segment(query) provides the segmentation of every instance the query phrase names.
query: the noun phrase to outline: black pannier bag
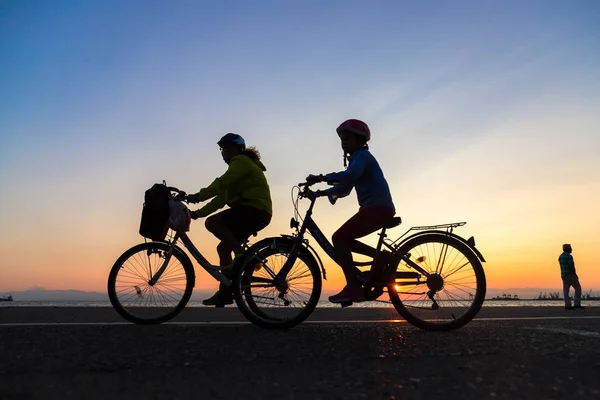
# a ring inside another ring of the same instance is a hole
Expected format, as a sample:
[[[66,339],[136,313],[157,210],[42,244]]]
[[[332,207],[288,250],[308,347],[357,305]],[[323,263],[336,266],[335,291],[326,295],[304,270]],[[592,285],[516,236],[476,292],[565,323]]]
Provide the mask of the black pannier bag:
[[[160,241],[165,239],[168,230],[169,208],[169,200],[171,197],[171,189],[164,184],[155,184],[149,189],[145,191],[144,201],[139,232],[144,237],[156,241]]]

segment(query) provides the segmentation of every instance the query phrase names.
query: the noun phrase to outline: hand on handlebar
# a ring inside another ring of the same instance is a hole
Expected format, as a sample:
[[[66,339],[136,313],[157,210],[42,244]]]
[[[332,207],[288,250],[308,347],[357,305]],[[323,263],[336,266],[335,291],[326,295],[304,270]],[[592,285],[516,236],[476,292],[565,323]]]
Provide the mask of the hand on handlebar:
[[[178,201],[186,201],[186,196],[185,192],[178,190],[171,190],[176,192],[175,196],[174,194],[173,196],[172,194],[173,200]]]
[[[306,190],[301,193],[301,196],[309,199],[312,200],[316,199],[318,197],[325,196],[325,195],[324,191],[319,190],[315,191],[313,191],[307,188]]]
[[[306,180],[307,185],[312,185],[316,183],[322,182],[326,180],[325,176],[321,174],[319,175],[314,175],[310,174],[312,175],[307,176],[305,180]]]
[[[189,203],[199,203],[200,201],[198,198],[198,194],[192,194],[188,195],[185,195],[185,200]]]
[[[194,210],[196,211],[190,211],[190,217],[194,220],[198,219],[199,218],[201,217],[198,214],[198,210]]]

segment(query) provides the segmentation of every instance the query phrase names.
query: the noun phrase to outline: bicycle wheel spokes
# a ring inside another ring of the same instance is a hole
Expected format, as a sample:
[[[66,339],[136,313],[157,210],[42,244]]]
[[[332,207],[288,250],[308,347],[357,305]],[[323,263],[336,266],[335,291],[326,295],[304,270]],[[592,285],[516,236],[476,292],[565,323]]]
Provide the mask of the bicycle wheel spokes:
[[[443,235],[434,235],[415,238],[403,247],[402,254],[410,255],[410,259],[430,275],[422,275],[418,278],[403,278],[401,273],[398,274],[394,284],[388,289],[393,303],[400,314],[406,314],[405,318],[425,329],[437,329],[441,330],[452,329],[463,325],[475,315],[481,306],[485,293],[485,277],[479,260],[464,244],[456,239]],[[403,259],[397,267],[398,272],[414,271]]]
[[[272,279],[266,270],[262,268],[257,271],[252,270],[252,276],[249,285],[244,285],[246,296],[254,299],[255,303],[259,303],[262,307],[273,308],[281,308],[292,309],[298,307],[304,307],[310,297],[313,286],[313,277],[307,265],[302,259],[298,258],[288,276],[288,286],[286,291],[279,291],[275,286]],[[287,259],[287,255],[280,253],[269,255],[263,258],[263,262],[270,267],[271,271],[276,274],[281,270]]]
[[[259,250],[254,254],[262,262],[250,263],[242,271],[238,282],[240,286],[239,307],[248,316],[251,321],[265,327],[276,328],[292,326],[302,321],[314,308],[320,295],[320,272],[314,262],[301,251],[286,278],[284,287],[276,287],[273,276],[279,273],[288,259],[287,248],[269,246]],[[260,267],[255,269],[255,265],[263,265]]]
[[[148,283],[156,273],[164,265],[169,245],[157,243],[147,243],[133,248],[122,256],[113,267],[109,281],[109,295],[113,304],[118,311],[128,319],[134,322],[143,323],[161,322],[170,318],[182,308],[188,300],[193,288],[193,282],[177,253],[172,255],[162,274],[153,286]]]

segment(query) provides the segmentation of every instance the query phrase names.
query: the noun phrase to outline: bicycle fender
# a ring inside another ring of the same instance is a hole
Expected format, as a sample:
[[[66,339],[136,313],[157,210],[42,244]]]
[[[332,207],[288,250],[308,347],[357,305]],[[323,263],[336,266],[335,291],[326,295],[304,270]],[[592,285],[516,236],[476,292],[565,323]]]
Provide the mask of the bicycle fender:
[[[272,237],[263,239],[257,242],[253,245],[247,250],[246,254],[252,254],[251,250],[253,250],[256,248],[264,247],[269,244],[271,246],[277,243],[283,243],[287,244],[291,247],[295,243],[296,238],[292,236],[283,234],[278,237]],[[304,242],[302,244],[302,248],[306,251],[306,255],[312,259],[310,261],[320,266],[322,276],[325,280],[325,270],[322,262],[315,250],[311,246]]]
[[[398,246],[398,248],[413,238],[419,236],[429,235],[434,234],[438,234],[442,235],[449,236],[459,241],[465,245],[472,253],[475,256],[482,262],[486,262],[486,261],[481,253],[475,246],[475,240],[472,235],[468,240],[454,233],[443,231],[433,230],[418,232],[405,238]]]

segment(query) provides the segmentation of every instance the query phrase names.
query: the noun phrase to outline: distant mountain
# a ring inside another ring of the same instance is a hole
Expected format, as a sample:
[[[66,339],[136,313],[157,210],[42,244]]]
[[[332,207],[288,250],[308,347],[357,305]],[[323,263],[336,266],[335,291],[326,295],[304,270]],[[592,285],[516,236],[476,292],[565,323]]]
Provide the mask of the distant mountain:
[[[108,294],[105,292],[93,292],[69,289],[65,290],[49,290],[37,287],[28,290],[20,291],[6,292],[6,295],[12,294],[14,301],[109,301]],[[211,296],[213,292],[201,290],[195,290],[192,295],[192,300],[201,300]]]

